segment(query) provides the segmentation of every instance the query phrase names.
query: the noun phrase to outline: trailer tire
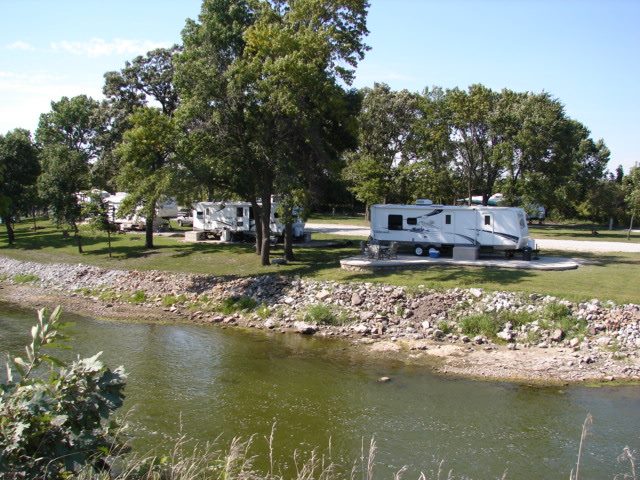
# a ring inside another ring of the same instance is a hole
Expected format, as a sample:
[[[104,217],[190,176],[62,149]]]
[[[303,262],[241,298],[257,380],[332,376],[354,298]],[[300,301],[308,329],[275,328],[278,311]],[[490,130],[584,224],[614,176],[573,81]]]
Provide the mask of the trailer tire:
[[[415,246],[414,247],[414,254],[417,256],[423,256],[424,254],[424,250],[422,246],[421,245],[417,245]]]

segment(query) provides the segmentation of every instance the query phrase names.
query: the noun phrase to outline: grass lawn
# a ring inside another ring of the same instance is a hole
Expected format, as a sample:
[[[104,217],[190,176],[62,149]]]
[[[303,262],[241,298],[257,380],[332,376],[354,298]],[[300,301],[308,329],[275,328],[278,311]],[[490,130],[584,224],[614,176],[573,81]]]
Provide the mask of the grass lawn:
[[[339,224],[343,224],[359,226],[364,226],[369,227],[369,222],[365,219],[364,214],[352,216],[342,215],[337,215],[313,213],[308,219],[308,223],[316,223]]]
[[[543,238],[567,240],[595,241],[622,242],[640,243],[640,233],[632,232],[629,240],[627,240],[627,229],[617,229],[609,231],[606,226],[600,225],[583,224],[571,225],[552,224],[536,225],[529,225],[530,236],[534,238]],[[597,234],[592,233],[595,230]]]
[[[38,232],[31,230],[32,223],[27,222],[16,225],[16,246],[8,247],[4,227],[0,232],[0,254],[11,258],[47,263],[82,263],[118,269],[160,270],[218,275],[245,276],[273,273],[296,275],[322,280],[379,282],[410,287],[423,285],[434,288],[479,287],[494,290],[507,290],[550,294],[574,300],[597,298],[625,302],[640,303],[640,254],[580,254],[580,258],[593,262],[574,271],[549,272],[488,268],[435,267],[370,273],[352,272],[339,269],[339,259],[358,254],[358,241],[331,248],[295,248],[297,260],[287,265],[262,267],[252,244],[223,245],[204,243],[183,243],[181,238],[158,236],[154,239],[157,248],[150,250],[144,249],[144,233],[118,234],[113,237],[113,259],[108,257],[106,237],[84,232],[84,254],[79,254],[72,238],[65,239],[49,222],[40,222]],[[283,255],[280,247],[273,250],[274,257]],[[328,236],[314,235],[314,239],[330,238]],[[558,256],[568,255],[557,251]]]

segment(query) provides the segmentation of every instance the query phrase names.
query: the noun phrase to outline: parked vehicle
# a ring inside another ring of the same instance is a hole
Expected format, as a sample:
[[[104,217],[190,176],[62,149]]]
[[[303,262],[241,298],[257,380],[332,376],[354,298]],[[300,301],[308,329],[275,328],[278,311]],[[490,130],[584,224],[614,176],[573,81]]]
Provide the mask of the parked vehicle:
[[[124,215],[119,212],[120,207],[122,203],[127,196],[127,192],[116,192],[116,194],[106,197],[110,210],[109,214],[112,222],[116,224],[120,230],[144,230],[146,227],[146,218],[141,214],[142,206],[137,206],[133,214]],[[161,230],[168,225],[168,219],[176,217],[178,212],[177,201],[173,198],[167,197],[162,199],[157,203],[156,214],[154,220],[154,230]]]
[[[251,203],[239,201],[222,201],[218,202],[199,202],[194,204],[193,217],[193,229],[206,232],[217,238],[222,238],[226,240],[242,239],[244,237],[255,237],[256,232],[254,212]],[[279,221],[277,210],[278,204],[272,200],[271,209],[270,231],[274,239],[281,239],[284,232],[284,224]],[[302,239],[304,235],[304,222],[298,218],[293,227],[293,233],[294,239]]]
[[[419,200],[415,205],[381,204],[371,206],[371,241],[376,242],[398,242],[402,245],[411,247],[415,255],[424,255],[432,248],[443,248],[459,246],[477,246],[510,253],[532,246],[533,241],[529,239],[526,215],[523,209],[514,207],[464,206],[434,205],[430,200]]]
[[[188,226],[193,226],[193,217],[191,213],[191,212],[184,210],[179,210],[177,216],[175,220],[177,224],[181,227]]]

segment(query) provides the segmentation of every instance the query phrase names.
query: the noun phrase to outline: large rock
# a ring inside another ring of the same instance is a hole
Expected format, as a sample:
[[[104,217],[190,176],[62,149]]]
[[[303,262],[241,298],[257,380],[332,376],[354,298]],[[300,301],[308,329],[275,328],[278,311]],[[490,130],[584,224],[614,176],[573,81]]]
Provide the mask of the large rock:
[[[363,303],[363,299],[361,297],[357,292],[354,292],[351,297],[351,305],[356,306],[358,306],[362,304]]]
[[[317,326],[301,321],[296,321],[293,326],[297,333],[311,335],[317,332],[318,328]]]
[[[563,330],[559,328],[557,328],[552,332],[550,336],[550,340],[554,342],[559,342],[563,340],[565,335],[565,334]]]

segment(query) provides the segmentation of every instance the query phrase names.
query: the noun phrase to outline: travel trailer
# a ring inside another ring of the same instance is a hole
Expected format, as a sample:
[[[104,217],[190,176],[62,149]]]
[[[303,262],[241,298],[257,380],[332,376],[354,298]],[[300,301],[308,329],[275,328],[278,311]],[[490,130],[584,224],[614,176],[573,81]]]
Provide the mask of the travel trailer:
[[[133,214],[123,216],[118,211],[121,204],[127,196],[127,192],[117,192],[113,195],[109,195],[106,199],[110,207],[110,211],[111,221],[115,223],[122,230],[143,230],[146,226],[146,219],[140,212],[142,208],[138,206]],[[170,197],[167,197],[158,202],[154,222],[154,229],[158,229],[167,224],[168,218],[175,218],[178,213],[178,206],[176,200]]]
[[[256,233],[254,212],[251,203],[239,201],[221,201],[217,202],[199,202],[194,204],[193,215],[193,229],[197,231],[203,231],[213,236],[227,241],[239,239],[246,237],[254,237]],[[270,228],[272,236],[278,239],[282,238],[284,231],[284,224],[278,220],[277,203],[272,201]],[[293,239],[300,239],[304,237],[304,222],[298,218],[293,224]]]
[[[418,200],[415,205],[383,204],[371,206],[371,240],[380,243],[396,242],[401,245],[410,246],[416,255],[424,255],[432,248],[443,248],[460,246],[469,247],[487,247],[510,254],[533,244],[529,238],[525,212],[522,208],[508,207],[461,206],[434,205],[430,200]]]

